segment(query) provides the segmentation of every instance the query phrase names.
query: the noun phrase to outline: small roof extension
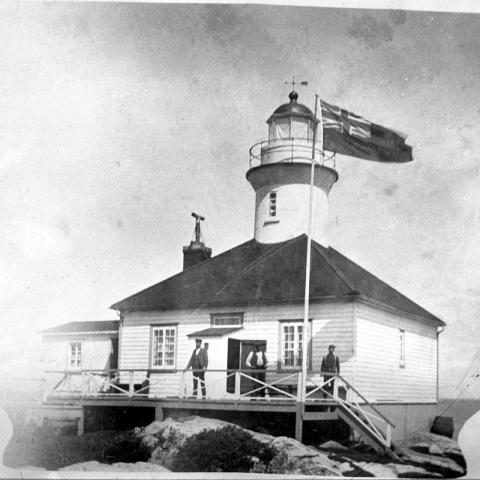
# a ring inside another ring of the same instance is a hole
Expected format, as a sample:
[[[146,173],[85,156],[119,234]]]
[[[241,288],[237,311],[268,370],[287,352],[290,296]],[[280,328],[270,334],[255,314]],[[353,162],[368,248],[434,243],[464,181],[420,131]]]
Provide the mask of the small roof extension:
[[[119,320],[103,320],[101,321],[80,321],[67,323],[43,330],[39,332],[45,335],[68,334],[86,334],[84,333],[94,334],[117,333],[119,329]]]

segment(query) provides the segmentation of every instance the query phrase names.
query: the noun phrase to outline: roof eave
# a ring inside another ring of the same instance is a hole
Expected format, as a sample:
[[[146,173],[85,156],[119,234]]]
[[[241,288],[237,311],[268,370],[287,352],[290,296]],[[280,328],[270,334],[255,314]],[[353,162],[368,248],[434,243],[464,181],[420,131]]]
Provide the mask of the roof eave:
[[[290,298],[280,300],[276,299],[257,299],[253,304],[251,300],[240,300],[236,302],[226,301],[206,302],[202,303],[198,302],[185,304],[167,305],[127,305],[121,306],[117,304],[117,309],[122,312],[147,311],[162,311],[188,309],[193,309],[213,307],[239,306],[260,305],[304,304],[304,296],[300,297]],[[356,291],[341,295],[332,295],[310,296],[310,303],[320,303],[332,301],[351,301],[359,295]]]
[[[412,319],[418,321],[424,321],[426,320],[439,326],[446,326],[445,322],[436,316],[425,310],[428,315],[419,315],[396,308],[374,299],[368,296],[363,294],[358,294],[358,300],[367,304],[381,308],[396,314],[407,316]]]

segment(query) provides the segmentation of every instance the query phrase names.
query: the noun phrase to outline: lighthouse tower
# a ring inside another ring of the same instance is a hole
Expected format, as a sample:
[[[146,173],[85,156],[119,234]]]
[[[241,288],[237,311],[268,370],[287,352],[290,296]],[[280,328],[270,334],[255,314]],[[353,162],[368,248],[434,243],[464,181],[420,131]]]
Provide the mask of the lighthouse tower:
[[[290,102],[282,105],[276,109],[267,121],[269,127],[268,140],[255,144],[250,150],[250,167],[246,176],[256,193],[254,238],[260,243],[278,243],[308,232],[308,222],[313,136],[318,121],[310,109],[297,102],[298,92],[292,91],[289,95]],[[317,147],[315,153],[315,167],[312,204],[314,219],[312,238],[323,246],[328,246],[326,234],[328,215],[328,193],[338,178],[337,172],[332,168],[325,166],[323,152]]]

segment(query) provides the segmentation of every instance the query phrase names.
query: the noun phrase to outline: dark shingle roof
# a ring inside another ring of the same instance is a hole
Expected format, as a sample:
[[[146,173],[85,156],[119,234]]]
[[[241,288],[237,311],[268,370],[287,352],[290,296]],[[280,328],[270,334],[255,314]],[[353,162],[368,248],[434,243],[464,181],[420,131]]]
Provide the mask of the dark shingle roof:
[[[119,320],[108,320],[106,321],[85,321],[71,322],[60,325],[47,329],[41,331],[40,333],[45,334],[70,333],[100,333],[107,332],[118,331],[119,327]]]
[[[112,305],[111,308],[119,310],[167,310],[185,308],[288,303],[303,303],[307,238],[305,234],[293,239],[275,244],[264,244],[251,240],[210,259],[204,261],[180,273]],[[311,264],[310,301],[313,302],[336,298],[363,297],[403,312],[412,314],[444,325],[442,321],[385,283],[332,248],[326,248],[313,241]]]

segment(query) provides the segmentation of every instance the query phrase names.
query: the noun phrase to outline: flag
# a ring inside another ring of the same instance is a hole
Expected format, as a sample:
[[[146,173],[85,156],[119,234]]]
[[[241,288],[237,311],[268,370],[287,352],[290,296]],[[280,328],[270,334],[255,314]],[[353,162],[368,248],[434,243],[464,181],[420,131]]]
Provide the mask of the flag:
[[[353,113],[327,103],[321,100],[321,110],[323,129],[323,149],[333,152],[365,159],[382,162],[408,162],[413,160],[412,153],[412,147],[405,143],[406,135],[373,123]]]

